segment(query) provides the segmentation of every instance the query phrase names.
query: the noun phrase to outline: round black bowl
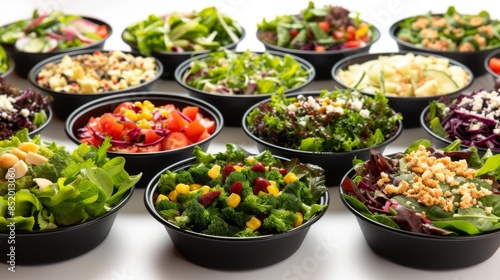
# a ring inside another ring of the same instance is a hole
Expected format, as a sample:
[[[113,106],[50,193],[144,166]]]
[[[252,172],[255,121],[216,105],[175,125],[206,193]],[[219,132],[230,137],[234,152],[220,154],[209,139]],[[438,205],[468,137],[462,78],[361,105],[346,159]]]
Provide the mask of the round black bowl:
[[[420,126],[420,122],[418,117],[424,108],[428,105],[430,101],[435,100],[443,96],[451,98],[458,96],[462,92],[463,92],[471,86],[474,80],[474,76],[472,72],[468,67],[461,63],[450,58],[450,64],[462,67],[465,71],[469,73],[470,77],[469,83],[464,87],[456,91],[446,94],[434,96],[422,97],[408,97],[386,96],[389,102],[390,107],[396,111],[402,113],[403,117],[403,124],[404,128],[412,128]],[[349,88],[347,85],[338,79],[337,75],[340,70],[344,70],[348,68],[348,66],[355,64],[360,64],[368,61],[377,59],[381,55],[385,56],[408,53],[410,51],[399,51],[401,52],[362,54],[358,54],[347,57],[337,62],[331,69],[331,75],[338,86],[342,88]],[[440,55],[411,51],[416,55],[444,57]],[[373,95],[375,94],[371,93],[360,91],[364,94]]]
[[[46,111],[46,113],[47,117],[45,122],[37,127],[37,128],[29,132],[28,135],[32,138],[36,135],[41,133],[49,124],[52,119],[53,115],[52,110],[49,105]]]
[[[370,157],[370,149],[374,149],[378,151],[383,152],[387,146],[398,138],[401,134],[403,130],[403,126],[401,121],[398,122],[398,130],[391,138],[378,145],[372,147],[354,150],[349,152],[316,152],[304,151],[282,147],[263,140],[254,135],[248,130],[246,118],[253,110],[261,104],[270,102],[270,98],[253,105],[246,111],[242,120],[242,127],[245,134],[255,142],[256,146],[259,151],[269,150],[275,155],[287,158],[298,158],[301,162],[305,162],[317,165],[321,167],[325,170],[325,179],[327,187],[338,186],[342,177],[352,165],[352,161],[355,157],[361,160],[368,160]],[[306,96],[318,96],[319,92],[304,92],[300,93],[294,93],[289,96],[295,96],[299,94]]]
[[[163,92],[132,92],[118,95],[104,97],[88,103],[76,109],[68,118],[65,124],[65,132],[71,141],[77,144],[81,143],[77,136],[78,129],[84,127],[87,123],[90,117],[95,117],[100,116],[104,113],[112,112],[116,106],[123,102],[150,100],[154,105],[172,104],[178,107],[193,106],[199,107],[199,112],[206,117],[215,121],[216,125],[215,131],[207,138],[199,142],[189,145],[185,147],[171,150],[156,152],[129,153],[109,151],[107,155],[111,158],[118,156],[123,156],[126,160],[125,169],[128,173],[133,174],[143,173],[137,187],[145,187],[151,178],[157,174],[164,167],[172,164],[184,159],[192,156],[192,148],[197,145],[206,151],[209,146],[211,141],[221,132],[224,122],[222,115],[214,106],[202,100],[180,94]]]
[[[262,40],[259,36],[259,31],[257,31],[257,39],[264,45],[266,50],[271,50],[291,54],[302,58],[312,64],[316,71],[315,80],[324,80],[331,79],[331,69],[336,62],[344,58],[355,54],[368,52],[372,45],[380,39],[380,32],[376,27],[372,26],[373,40],[362,47],[349,49],[335,50],[329,50],[321,52],[300,50],[281,47],[269,43]]]
[[[191,157],[170,166],[164,169],[155,176],[150,182],[145,191],[144,198],[144,202],[147,210],[153,217],[164,226],[173,243],[176,248],[187,260],[198,265],[214,269],[231,270],[236,270],[253,269],[271,265],[279,262],[291,256],[299,249],[311,226],[323,216],[326,210],[318,214],[300,226],[282,234],[266,235],[255,237],[227,237],[215,236],[204,234],[182,229],[163,218],[155,209],[153,200],[153,196],[158,187],[158,181],[160,177],[166,170],[170,170],[174,172],[188,168],[196,160]],[[329,193],[325,192],[320,199],[319,205],[329,205]]]
[[[393,262],[406,266],[424,269],[445,270],[462,268],[480,263],[491,257],[497,250],[500,245],[500,230],[489,233],[475,236],[459,236],[455,237],[437,236],[415,233],[393,228],[374,221],[366,217],[349,204],[343,196],[343,188],[339,188],[340,198],[345,207],[356,217],[357,221],[367,243],[370,248],[379,255]],[[352,178],[357,174],[352,168],[342,180],[346,178]]]
[[[5,72],[0,75],[0,77],[5,78],[7,77],[14,71],[15,67],[15,63],[13,59],[9,57],[8,59],[9,63],[9,67]]]
[[[497,91],[500,90],[500,74],[494,72],[489,65],[489,61],[493,58],[500,58],[500,49],[499,49],[492,52],[486,57],[484,62],[484,66],[487,72],[491,75],[494,86],[492,89]]]
[[[208,54],[202,54],[189,59],[180,64],[175,71],[175,79],[179,85],[183,87],[187,90],[188,94],[197,98],[204,100],[217,107],[223,115],[225,120],[225,125],[235,127],[241,125],[241,119],[246,110],[256,103],[270,97],[272,93],[266,94],[242,95],[227,95],[216,93],[212,93],[200,90],[190,86],[183,82],[182,78],[185,72],[190,69],[192,61],[204,59]],[[301,90],[313,81],[316,73],[314,67],[307,61],[299,57],[292,55],[302,67],[303,69],[312,70],[309,74],[308,81],[300,86],[286,90],[285,94],[302,91]],[[268,52],[278,57],[283,57],[286,53],[271,51]]]
[[[147,91],[150,90],[161,75],[163,70],[163,65],[156,58],[156,67],[157,73],[155,77],[149,81],[142,83],[138,85],[120,90],[111,91],[100,93],[92,93],[84,94],[59,92],[40,86],[37,82],[37,77],[40,71],[49,63],[59,63],[64,56],[68,55],[71,57],[75,57],[79,55],[91,54],[97,50],[93,49],[85,49],[72,52],[64,53],[50,57],[39,62],[29,71],[28,79],[33,86],[36,87],[39,91],[51,96],[52,107],[56,116],[63,121],[77,108],[89,102],[102,97],[113,95],[118,95],[129,92]],[[109,51],[100,51],[106,53]]]
[[[3,263],[8,263],[12,260],[14,265],[26,264],[30,265],[35,264],[44,264],[58,262],[79,256],[92,250],[104,241],[107,237],[111,229],[119,210],[128,202],[134,191],[134,186],[123,195],[122,200],[108,212],[96,218],[76,225],[47,230],[30,232],[0,232],[0,249],[2,252],[0,259]],[[15,237],[15,245],[11,244],[9,239],[13,234]]]
[[[176,69],[181,63],[190,58],[196,55],[203,54],[210,52],[210,50],[204,50],[202,51],[191,51],[177,52],[159,51],[155,51],[151,52],[151,56],[156,58],[163,64],[164,68],[161,78],[169,80],[174,80],[174,73]],[[136,44],[130,42],[125,39],[124,34],[126,31],[125,29],[122,33],[122,40],[131,48],[132,52],[136,53],[140,53],[140,52]],[[246,34],[244,28],[242,34],[238,41],[222,47],[230,50],[234,50],[237,46],[244,38]]]
[[[52,52],[44,53],[34,53],[21,51],[15,48],[14,46],[6,47],[7,51],[10,47],[10,52],[12,53],[12,57],[16,64],[15,72],[21,77],[26,78],[31,68],[41,61],[49,58],[55,55],[81,50],[96,49],[102,50],[107,39],[109,39],[112,34],[112,27],[107,23],[103,21],[93,18],[89,17],[81,17],[99,25],[105,25],[108,30],[108,36],[102,40],[89,44],[74,48],[71,48],[63,50],[56,50]]]
[[[488,55],[497,49],[490,49],[471,52],[445,51],[440,51],[428,48],[420,47],[405,41],[399,39],[397,35],[400,29],[399,24],[409,18],[405,18],[396,22],[392,24],[389,30],[389,34],[396,42],[399,49],[401,50],[426,52],[426,53],[444,56],[459,62],[465,65],[473,72],[475,76],[479,76],[486,73],[486,69],[484,67],[482,63]],[[443,15],[441,14],[433,14],[436,15]]]

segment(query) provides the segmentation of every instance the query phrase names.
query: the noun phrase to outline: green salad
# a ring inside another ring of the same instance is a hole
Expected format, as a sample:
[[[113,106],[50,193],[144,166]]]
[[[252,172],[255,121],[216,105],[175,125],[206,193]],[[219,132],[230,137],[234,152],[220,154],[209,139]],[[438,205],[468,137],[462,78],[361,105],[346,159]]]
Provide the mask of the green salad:
[[[7,54],[4,48],[0,45],[0,75],[2,75],[6,73],[10,68],[11,67],[9,59]]]
[[[440,51],[447,51],[470,52],[496,48],[500,46],[500,21],[491,19],[490,14],[486,11],[482,11],[474,15],[462,14],[457,11],[454,6],[450,6],[444,14],[433,14],[430,12],[426,14],[408,18],[399,24],[399,29],[396,35],[399,39],[420,47],[432,49]]]
[[[142,174],[130,175],[124,170],[125,161],[123,157],[108,158],[106,153],[111,144],[107,138],[99,148],[85,144],[79,145],[72,153],[63,146],[42,141],[39,134],[30,140],[27,129],[18,132],[9,140],[0,141],[0,231],[8,230],[8,226],[15,224],[16,230],[40,231],[78,224],[95,218],[109,211],[120,202],[126,193],[138,182]]]
[[[353,160],[356,173],[350,178],[345,178],[341,184],[343,196],[351,206],[365,216],[375,221],[391,227],[412,232],[444,236],[470,236],[500,230],[500,191],[498,181],[500,177],[500,156],[487,152],[483,157],[479,156],[475,147],[464,150],[460,149],[460,139],[441,150],[433,148],[428,140],[418,140],[409,146],[404,152],[387,157],[373,150],[370,160],[366,162]]]
[[[191,64],[189,69],[183,74],[182,81],[188,85],[207,92],[234,95],[241,95],[264,94],[276,92],[280,88],[286,90],[301,86],[309,80],[309,76],[312,69],[306,69],[293,57],[286,54],[282,57],[274,55],[268,52],[258,53],[247,51],[238,53],[230,50],[222,49],[208,54],[203,58],[194,60]]]
[[[181,228],[210,235],[223,236],[246,237],[283,233],[300,226],[315,216],[324,212],[328,206],[327,201],[321,201],[321,197],[327,191],[322,168],[316,165],[300,163],[297,159],[283,161],[273,156],[269,150],[255,155],[250,154],[233,144],[226,144],[226,151],[215,154],[205,153],[198,145],[193,149],[194,161],[187,167],[176,171],[168,170],[158,179],[158,188],[154,195],[154,207],[162,217]]]
[[[301,94],[289,97],[284,95],[282,91],[272,95],[270,102],[261,103],[249,113],[246,119],[248,130],[257,137],[265,141],[282,147],[304,151],[319,152],[347,152],[377,145],[394,136],[400,128],[399,123],[403,116],[395,112],[389,107],[387,98],[382,93],[378,93],[373,96],[364,95],[356,91],[348,89],[338,89],[333,91],[323,90],[316,96],[311,95],[305,96]]]
[[[223,14],[216,7],[208,7],[200,11],[184,12],[176,12],[163,16],[149,15],[147,19],[128,26],[122,35],[124,40],[130,43],[135,44],[142,54],[148,55],[152,52],[176,52],[210,50],[214,50],[220,47],[239,42],[243,35],[243,29],[236,21],[228,16]]]

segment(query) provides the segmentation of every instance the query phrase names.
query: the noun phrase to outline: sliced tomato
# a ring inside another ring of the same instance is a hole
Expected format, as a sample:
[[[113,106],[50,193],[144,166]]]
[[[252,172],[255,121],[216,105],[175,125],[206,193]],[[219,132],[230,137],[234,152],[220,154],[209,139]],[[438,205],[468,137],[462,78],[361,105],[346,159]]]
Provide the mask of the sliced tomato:
[[[199,142],[209,137],[210,137],[211,134],[207,132],[209,131],[205,130],[200,136],[198,140],[195,142]]]
[[[161,149],[164,150],[170,150],[184,147],[190,144],[188,139],[183,133],[179,132],[173,132],[166,136],[165,138],[162,142],[161,145]]]
[[[348,48],[359,48],[361,45],[361,41],[359,40],[355,40],[353,41],[347,41],[345,42],[345,46]]]
[[[206,118],[199,116],[198,115],[198,119],[202,125],[206,128],[207,132],[211,135],[215,131],[216,127],[216,122],[207,118]]]
[[[122,108],[125,109],[132,109],[134,106],[135,105],[131,102],[125,102],[121,103],[114,109],[113,114],[118,114],[122,113]]]
[[[298,32],[298,30],[296,29],[290,29],[289,32],[290,36],[292,37],[290,38],[295,38],[297,36]]]
[[[168,122],[166,126],[170,131],[175,132],[181,131],[185,128],[188,123],[188,121],[181,117],[177,110],[172,110],[170,113],[168,120]]]
[[[315,47],[315,51],[320,52],[324,52],[326,49],[324,46],[318,45],[316,46]]]
[[[353,25],[352,27],[351,25],[347,27],[346,32],[346,41],[350,41],[355,39],[355,34],[356,30]]]
[[[105,113],[99,118],[100,125],[104,133],[105,134],[110,136],[114,139],[121,140],[122,136],[123,128],[123,124],[115,117],[110,113]]]
[[[145,135],[144,136],[144,144],[149,144],[154,142],[160,139],[163,136],[158,135],[154,130],[150,129],[141,129],[141,134]]]
[[[489,62],[489,66],[492,71],[498,74],[500,74],[500,58],[494,57],[492,57]]]
[[[342,39],[344,36],[344,32],[343,32],[339,30],[334,30],[333,33],[333,38],[337,40]]]
[[[206,129],[201,123],[199,120],[195,120],[193,121],[187,125],[187,127],[184,132],[184,135],[193,143],[197,142],[200,137],[206,130]]]
[[[318,24],[319,28],[325,32],[329,33],[330,31],[330,25],[328,21],[320,21],[322,22],[318,22]]]
[[[107,37],[109,33],[107,27],[105,25],[102,25],[98,26],[96,30],[96,34],[100,37],[103,38]]]
[[[182,109],[182,113],[188,117],[192,120],[195,120],[199,110],[199,108],[195,106],[187,106]]]

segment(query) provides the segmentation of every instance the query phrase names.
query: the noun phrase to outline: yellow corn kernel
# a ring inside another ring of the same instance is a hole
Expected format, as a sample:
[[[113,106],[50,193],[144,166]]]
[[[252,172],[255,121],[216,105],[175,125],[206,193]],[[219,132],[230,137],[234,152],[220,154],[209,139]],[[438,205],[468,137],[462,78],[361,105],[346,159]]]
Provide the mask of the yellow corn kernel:
[[[153,115],[150,110],[145,110],[143,109],[139,115],[138,118],[141,119],[146,120],[148,121],[153,119]]]
[[[137,126],[138,128],[149,129],[151,128],[151,125],[145,120],[142,119],[137,122]]]
[[[298,226],[302,225],[303,221],[303,214],[300,212],[296,212],[295,214],[297,217],[297,219],[294,224],[294,227],[298,227]]]
[[[294,181],[298,180],[298,178],[294,173],[290,172],[291,173],[286,174],[284,178],[284,182],[287,184],[289,184]]]
[[[208,176],[212,178],[213,179],[217,178],[220,174],[220,169],[222,168],[218,165],[214,165],[208,172]]]
[[[187,194],[189,191],[190,190],[190,186],[185,184],[180,183],[176,185],[175,190],[178,194]]]
[[[253,156],[249,156],[248,155],[247,160],[249,163],[253,163],[254,159],[254,157]]]
[[[26,153],[30,152],[37,153],[39,149],[39,146],[36,144],[32,142],[23,142],[19,144],[18,147],[20,150]]]
[[[193,183],[195,184],[190,184],[189,187],[190,187],[190,191],[198,190],[201,189],[202,185],[200,184],[199,184]]]
[[[205,194],[209,192],[210,191],[210,187],[206,185],[205,185],[199,189],[201,189],[202,190],[202,194]]]
[[[155,203],[157,204],[158,203],[163,200],[169,200],[169,198],[165,195],[162,194],[158,195],[158,196]]]
[[[178,192],[174,190],[172,191],[168,194],[168,198],[172,201],[177,202],[177,200]]]
[[[261,225],[262,224],[260,220],[255,217],[253,217],[248,221],[246,223],[246,227],[253,231],[257,230]]]
[[[235,171],[240,172],[241,172],[242,168],[242,167],[238,165],[234,165],[233,168],[234,166]]]
[[[355,34],[356,38],[360,38],[364,36],[368,33],[369,28],[368,25],[360,25],[356,31],[355,30]]]
[[[228,206],[233,207],[231,208],[236,208],[239,204],[241,200],[241,198],[238,194],[234,193],[231,193],[228,198]]]
[[[128,109],[127,108],[123,114],[124,116],[132,121],[134,121],[134,122],[138,120],[137,113],[136,115],[135,111]]]
[[[272,185],[267,186],[267,190],[269,194],[273,194],[276,198],[277,195],[278,197],[279,191],[278,187],[274,184],[270,184]]]
[[[161,113],[162,116],[165,117],[169,116],[169,112],[167,110],[163,109],[158,109]]]
[[[134,105],[142,109],[143,107],[143,103],[139,101],[137,101],[133,103],[135,104]]]
[[[143,103],[143,107],[148,110],[151,111],[153,111],[154,107],[155,108],[154,104],[149,101],[150,100],[145,100]]]

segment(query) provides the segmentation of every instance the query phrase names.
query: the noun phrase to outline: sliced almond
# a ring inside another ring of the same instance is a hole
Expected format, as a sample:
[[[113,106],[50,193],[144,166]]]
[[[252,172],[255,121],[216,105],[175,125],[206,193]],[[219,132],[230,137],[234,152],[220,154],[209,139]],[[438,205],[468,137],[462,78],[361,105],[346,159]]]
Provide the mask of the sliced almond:
[[[43,163],[48,162],[48,159],[45,157],[36,153],[32,152],[28,152],[25,159],[26,163],[30,164],[31,165],[39,165]]]
[[[34,178],[33,181],[38,185],[39,189],[43,191],[44,190],[49,186],[53,184],[53,182],[47,179],[43,178]]]
[[[14,169],[14,179],[18,179],[24,176],[28,171],[28,167],[26,163],[24,161],[20,160],[10,168]],[[7,172],[6,176],[4,177],[7,179],[12,178],[10,172]]]

